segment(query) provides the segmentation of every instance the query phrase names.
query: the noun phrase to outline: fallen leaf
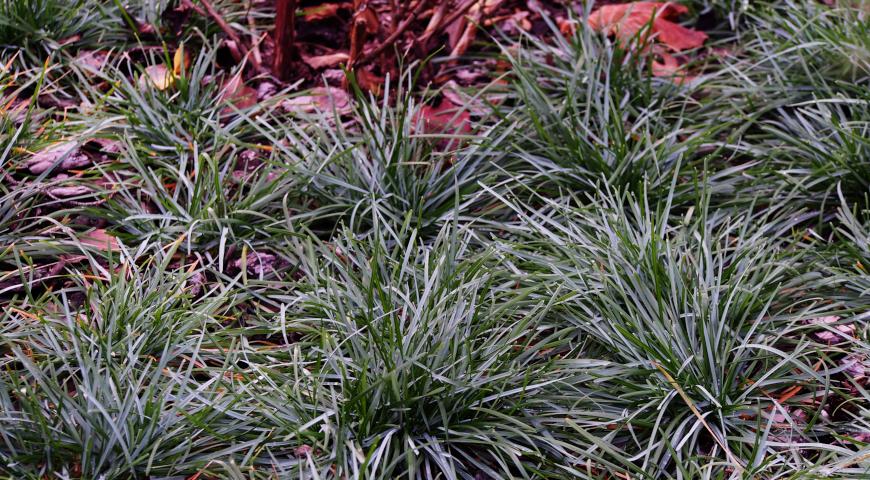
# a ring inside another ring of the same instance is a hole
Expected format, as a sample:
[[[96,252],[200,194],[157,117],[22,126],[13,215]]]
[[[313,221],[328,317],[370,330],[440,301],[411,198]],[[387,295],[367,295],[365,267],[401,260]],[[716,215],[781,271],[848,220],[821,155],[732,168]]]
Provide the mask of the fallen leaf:
[[[11,120],[17,124],[21,124],[28,117],[28,108],[30,104],[30,98],[22,100],[11,96],[8,96],[0,98],[0,114]]]
[[[354,13],[350,30],[350,37],[349,64],[353,64],[359,58],[363,55],[363,49],[369,37],[378,33],[380,25],[377,15],[372,8],[368,7],[366,3],[361,8]]]
[[[462,106],[471,113],[478,115],[482,115],[488,112],[489,109],[483,99],[475,97],[467,93],[453,80],[449,80],[443,86],[440,91],[444,98],[454,105]],[[490,95],[486,97],[488,101],[492,101],[494,95]]]
[[[220,91],[219,96],[220,101],[231,104],[240,110],[248,108],[256,104],[258,97],[258,92],[245,84],[240,71],[226,81]],[[232,108],[226,107],[221,113],[232,113]]]
[[[836,316],[823,316],[806,320],[805,323],[811,325],[829,325],[832,329],[826,329],[815,332],[814,336],[819,340],[826,343],[831,344],[842,342],[853,338],[856,330],[855,325],[840,323],[842,317]]]
[[[359,87],[363,90],[371,93],[376,96],[380,96],[385,80],[385,78],[373,73],[369,69],[361,68],[355,71],[355,77]]]
[[[296,457],[300,458],[304,458],[311,454],[312,450],[313,450],[311,446],[307,445],[303,445],[294,449],[294,453]]]
[[[338,68],[332,69],[325,69],[320,75],[328,84],[333,85],[341,85],[346,79],[346,74],[344,69]]]
[[[204,273],[197,271],[190,276],[185,282],[185,286],[189,288],[189,293],[193,296],[198,296],[201,292],[206,280]]]
[[[117,240],[117,238],[107,233],[105,229],[100,229],[98,228],[82,235],[78,238],[81,244],[109,251],[120,251],[120,245]]]
[[[252,252],[243,259],[239,259],[234,262],[234,266],[239,269],[246,268],[248,273],[260,275],[275,270],[274,264],[276,260],[276,256],[271,254]]]
[[[377,34],[380,30],[380,23],[376,11],[371,6],[364,4],[363,8],[359,9],[354,15],[354,21],[363,21],[367,34],[372,35]]]
[[[419,118],[423,125],[424,133],[449,134],[470,134],[472,130],[469,111],[463,109],[460,111],[456,105],[448,101],[442,100],[437,106],[423,105],[419,111]]]
[[[138,84],[140,89],[156,88],[158,90],[165,90],[169,88],[174,84],[175,76],[172,71],[168,69],[166,65],[160,64],[146,67],[142,76],[140,76]]]
[[[152,24],[143,22],[138,20],[134,20],[137,25],[137,29],[140,34],[147,35],[153,35],[158,30]]]
[[[348,61],[349,55],[343,52],[314,56],[309,56],[303,55],[303,61],[313,69],[317,69],[333,67],[339,65]]]
[[[326,3],[319,5],[306,7],[302,9],[302,15],[305,20],[311,22],[325,20],[331,18],[336,17],[340,10],[346,10],[352,8],[352,4],[348,3]]]
[[[101,71],[106,64],[109,58],[108,52],[96,50],[98,51],[82,51],[75,57],[74,62],[78,65],[85,68],[85,70],[92,73]]]
[[[530,11],[522,11],[518,10],[513,13],[508,15],[504,15],[488,19],[484,23],[484,25],[489,26],[497,24],[503,32],[509,35],[516,35],[520,33],[520,31],[528,31],[532,29],[532,24],[528,17],[532,16]]]
[[[475,5],[471,7],[470,11],[472,14],[476,13],[482,9],[484,15],[487,16],[492,15],[501,5],[506,0],[485,0],[482,2],[478,1]]]
[[[191,61],[190,57],[186,52],[184,45],[181,45],[175,52],[173,58],[173,72],[175,76],[181,76],[181,74],[189,68]]]
[[[867,384],[870,379],[870,361],[866,356],[855,354],[848,356],[841,360],[841,364],[844,368],[844,372],[854,381],[862,385]]]
[[[679,64],[674,56],[667,53],[662,52],[659,55],[663,62],[653,61],[652,66],[652,71],[655,76],[671,76],[676,75],[680,68]]]
[[[308,95],[297,96],[283,101],[281,105],[284,110],[288,112],[300,112],[309,113],[317,111],[326,111],[330,112],[334,109],[339,114],[345,114],[351,112],[351,103],[349,95],[344,90],[332,87],[317,87],[310,90]]]
[[[463,67],[456,70],[453,76],[457,79],[467,84],[471,84],[483,77],[486,77],[489,73],[489,71],[482,68],[471,68]]]
[[[572,37],[576,34],[577,21],[563,17],[556,17],[556,23],[560,32],[564,37]]]
[[[683,85],[697,79],[693,76],[687,75],[682,67],[674,56],[664,51],[660,51],[655,55],[661,59],[661,62],[654,60],[652,62],[652,72],[654,76],[671,78],[672,81],[678,85]]]
[[[64,171],[85,166],[91,163],[90,159],[84,154],[80,152],[79,145],[74,141],[68,141],[51,146],[34,154],[27,162],[28,170],[34,174],[40,174],[57,164],[56,171]]]
[[[623,4],[604,5],[590,15],[588,21],[591,28],[617,37],[622,42],[627,42],[634,39],[636,35],[651,24],[650,32],[655,40],[676,51],[700,47],[708,37],[705,33],[684,27],[670,20],[688,12],[688,8],[682,5],[671,2],[651,2],[640,1]]]
[[[270,82],[264,81],[259,84],[257,88],[257,96],[258,100],[262,100],[271,98],[276,94],[278,89],[276,85]]]
[[[49,189],[48,193],[52,196],[63,198],[85,195],[94,192],[89,187],[81,185],[76,186],[56,187]]]
[[[77,42],[81,40],[81,35],[77,34],[73,35],[65,38],[58,41],[58,45],[63,46],[64,46]]]
[[[88,141],[89,144],[92,143],[96,145],[101,152],[106,153],[115,154],[120,153],[122,149],[122,143],[118,140],[106,138],[96,137]]]
[[[448,44],[450,48],[450,58],[454,58],[463,56],[475,39],[479,24],[481,24],[482,19],[490,16],[500,7],[504,0],[467,0],[474,3],[468,9],[467,14],[458,18],[445,29],[448,35]],[[469,3],[464,3],[459,9],[465,8]]]

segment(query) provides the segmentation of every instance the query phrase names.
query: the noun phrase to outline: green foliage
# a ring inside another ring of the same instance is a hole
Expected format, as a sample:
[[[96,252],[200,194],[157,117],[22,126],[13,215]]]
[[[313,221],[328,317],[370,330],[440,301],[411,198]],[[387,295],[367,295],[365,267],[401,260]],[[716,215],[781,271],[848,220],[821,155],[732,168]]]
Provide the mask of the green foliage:
[[[174,1],[0,1],[0,330],[0,475],[5,478],[452,479],[593,479],[864,478],[868,473],[870,338],[870,163],[866,7],[864,3],[693,1],[686,22],[703,22],[712,40],[689,56],[684,80],[651,76],[654,57],[578,27],[566,36],[551,18],[547,34],[498,39],[497,59],[507,70],[465,95],[451,84],[429,90],[405,72],[379,95],[364,94],[286,85],[269,94],[268,76],[243,77],[262,89],[256,102],[237,102],[227,87],[243,67],[226,68],[214,21],[197,14],[178,26]],[[271,28],[268,10],[232,1],[215,2],[233,28],[254,39]],[[63,142],[85,159],[69,169],[56,157],[45,170],[31,168],[34,156]],[[191,59],[189,67],[175,66],[181,46]],[[465,99],[453,112],[432,108]],[[148,77],[171,79],[158,89]],[[142,35],[141,21],[155,28]]]

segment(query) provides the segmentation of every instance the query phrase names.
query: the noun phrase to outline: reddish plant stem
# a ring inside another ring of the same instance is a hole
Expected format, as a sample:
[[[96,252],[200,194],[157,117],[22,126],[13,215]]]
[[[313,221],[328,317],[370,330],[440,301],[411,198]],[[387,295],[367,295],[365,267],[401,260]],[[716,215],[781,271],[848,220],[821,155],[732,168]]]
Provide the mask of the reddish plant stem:
[[[292,73],[292,63],[296,56],[295,45],[295,20],[297,5],[297,0],[276,0],[276,22],[274,34],[275,52],[273,66],[273,73],[280,79],[284,81],[290,80]]]
[[[467,13],[474,4],[478,3],[478,0],[468,0],[460,6],[449,16],[444,19],[437,25],[426,33],[418,39],[418,42],[425,43],[433,34],[440,33],[442,27],[446,27],[450,25],[455,21]]]

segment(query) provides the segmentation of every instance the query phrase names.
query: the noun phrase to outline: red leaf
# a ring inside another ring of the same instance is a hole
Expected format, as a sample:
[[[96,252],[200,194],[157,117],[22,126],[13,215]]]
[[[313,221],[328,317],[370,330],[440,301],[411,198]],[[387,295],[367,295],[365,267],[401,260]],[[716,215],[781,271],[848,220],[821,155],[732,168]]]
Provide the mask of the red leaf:
[[[257,103],[257,91],[245,84],[240,72],[229,79],[224,84],[220,92],[220,101],[231,104],[240,110],[251,107]],[[221,113],[231,113],[233,108],[227,107]]]
[[[676,51],[700,47],[708,37],[702,32],[686,28],[670,20],[689,11],[685,6],[671,2],[653,2],[639,1],[625,4],[605,5],[591,15],[588,21],[591,28],[614,35],[623,42],[631,40],[646,27],[651,24],[651,33],[656,40]]]
[[[702,32],[684,27],[676,23],[662,19],[657,19],[654,24],[654,30],[657,36],[656,39],[667,46],[676,51],[686,50],[696,48],[702,45],[707,38],[706,34]]]
[[[419,112],[419,116],[422,120],[424,133],[453,134],[471,134],[471,124],[470,115],[467,110],[457,111],[457,106],[447,101],[442,101],[436,106],[424,105]]]

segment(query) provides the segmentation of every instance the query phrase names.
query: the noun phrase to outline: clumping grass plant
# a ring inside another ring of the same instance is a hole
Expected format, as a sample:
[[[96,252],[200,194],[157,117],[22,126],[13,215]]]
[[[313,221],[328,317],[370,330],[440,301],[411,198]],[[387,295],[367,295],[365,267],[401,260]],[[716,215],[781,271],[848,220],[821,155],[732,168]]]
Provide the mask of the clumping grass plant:
[[[646,198],[610,194],[590,199],[589,207],[579,209],[552,202],[542,209],[514,206],[525,213],[521,223],[532,227],[516,244],[506,246],[519,269],[528,270],[529,282],[549,285],[546,295],[559,299],[553,314],[559,321],[575,327],[590,341],[571,354],[611,362],[626,372],[617,378],[600,378],[588,387],[587,394],[604,408],[590,412],[584,423],[590,429],[610,428],[612,441],[647,472],[661,474],[674,467],[687,472],[717,471],[715,464],[724,461],[727,468],[759,473],[772,466],[759,460],[769,454],[779,456],[777,441],[758,434],[773,425],[773,416],[791,407],[772,402],[771,393],[785,386],[819,379],[809,363],[815,352],[784,335],[802,319],[818,315],[827,308],[813,296],[791,297],[789,293],[805,281],[800,271],[800,259],[791,250],[790,219],[723,215],[705,206],[676,218],[667,204],[651,205]],[[804,425],[795,426],[788,415],[776,428],[801,431],[801,435],[818,435]]]

